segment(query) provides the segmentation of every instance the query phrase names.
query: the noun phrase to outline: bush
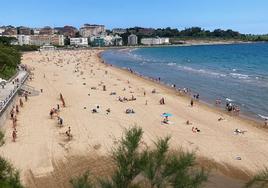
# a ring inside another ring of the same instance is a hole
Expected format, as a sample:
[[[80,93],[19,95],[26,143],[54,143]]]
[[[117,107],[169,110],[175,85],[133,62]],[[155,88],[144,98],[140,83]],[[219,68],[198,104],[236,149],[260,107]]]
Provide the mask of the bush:
[[[0,187],[3,188],[23,188],[23,187],[20,182],[19,172],[12,167],[12,165],[3,158],[0,155]]]
[[[107,179],[100,179],[98,187],[107,188],[125,188],[144,187],[159,188],[163,187],[188,188],[197,188],[201,186],[203,182],[207,181],[207,172],[197,167],[195,161],[196,159],[194,153],[176,152],[169,152],[169,136],[163,139],[159,139],[155,144],[155,149],[151,150],[145,149],[141,151],[140,145],[143,133],[142,128],[135,127],[125,131],[125,135],[121,140],[119,146],[112,151],[112,159],[116,166],[115,170],[111,177]],[[89,180],[88,171],[85,175],[78,179],[76,185],[81,185],[81,187],[93,187],[90,180]],[[73,183],[74,188],[76,188]]]
[[[77,177],[71,180],[70,183],[72,184],[73,188],[93,188],[93,186],[90,179],[89,175],[89,171],[88,171],[85,173],[80,177]]]
[[[263,188],[267,188],[268,186],[268,168],[267,168],[258,174],[251,180],[246,184],[246,187]]]
[[[4,134],[0,129],[0,146],[1,146],[5,143],[4,138]]]

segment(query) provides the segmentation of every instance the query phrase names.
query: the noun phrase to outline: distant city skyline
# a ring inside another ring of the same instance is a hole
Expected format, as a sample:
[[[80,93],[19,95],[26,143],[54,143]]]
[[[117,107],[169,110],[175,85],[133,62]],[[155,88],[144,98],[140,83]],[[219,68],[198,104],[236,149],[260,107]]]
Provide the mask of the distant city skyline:
[[[189,27],[197,26],[206,29],[213,30],[218,28],[235,30],[246,34],[250,33],[255,34],[268,34],[268,20],[267,13],[268,1],[264,0],[258,0],[258,3],[251,0],[227,0],[223,1],[215,0],[204,0],[200,1],[192,0],[185,1],[173,0],[139,0],[133,1],[115,0],[111,1],[85,0],[48,0],[44,1],[30,0],[25,1],[17,0],[13,0],[11,4],[9,1],[1,2],[0,21],[0,25],[9,25],[20,26],[39,27],[48,26],[55,27],[67,25],[71,25],[80,28],[84,23],[97,24],[104,24],[108,29],[133,27],[137,26],[151,28],[164,28],[168,27],[182,29]]]

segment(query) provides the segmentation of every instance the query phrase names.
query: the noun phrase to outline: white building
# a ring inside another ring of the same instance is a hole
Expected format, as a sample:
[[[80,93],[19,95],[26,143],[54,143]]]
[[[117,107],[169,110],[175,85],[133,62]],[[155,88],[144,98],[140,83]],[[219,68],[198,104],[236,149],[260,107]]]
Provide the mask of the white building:
[[[162,45],[169,44],[169,38],[162,38],[156,37],[158,38],[145,38],[141,39],[141,44],[146,45]]]
[[[121,37],[117,35],[113,36],[115,35],[101,35],[99,36],[94,36],[90,37],[90,41],[92,42],[96,39],[105,41],[104,42],[104,46],[122,46],[123,44],[123,42],[122,37]]]
[[[56,47],[55,47],[51,45],[44,45],[42,46],[41,46],[39,50],[42,51],[52,51],[56,50]]]
[[[88,46],[88,38],[70,38],[70,45],[75,46]]]
[[[136,35],[132,34],[128,36],[128,45],[130,46],[134,46],[138,44],[138,37]]]
[[[114,43],[114,46],[122,46],[123,45],[123,41],[122,37],[121,37],[117,35],[115,35],[113,39]]]
[[[31,37],[28,35],[18,35],[17,34],[18,44],[22,46],[23,45],[29,45],[31,42]]]
[[[103,25],[93,25],[85,24],[84,26],[80,28],[79,32],[82,37],[86,38],[94,36],[98,36],[104,33],[105,33],[105,26]]]
[[[39,28],[34,28],[33,31],[34,35],[39,35],[41,29]]]

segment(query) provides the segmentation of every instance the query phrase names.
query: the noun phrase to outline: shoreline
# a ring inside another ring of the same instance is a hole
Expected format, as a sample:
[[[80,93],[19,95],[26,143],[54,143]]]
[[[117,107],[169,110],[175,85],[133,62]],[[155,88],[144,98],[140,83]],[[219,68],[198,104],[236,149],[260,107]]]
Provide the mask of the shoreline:
[[[103,59],[102,57],[102,53],[103,53],[107,50],[101,50],[97,55],[101,62],[105,64],[118,70],[123,71],[128,74],[131,75],[136,76],[136,78],[139,78],[151,83],[156,84],[156,86],[163,87],[161,88],[167,89],[176,96],[178,96],[186,99],[190,101],[192,97],[191,96],[192,93],[186,94],[181,92],[176,88],[174,88],[167,83],[159,82],[152,78],[137,73],[133,71],[132,74],[127,68],[123,68],[115,65],[110,64]],[[221,107],[216,106],[211,103],[201,100],[195,100],[195,103],[197,103],[202,106],[210,109],[220,113],[224,113],[224,114],[237,119],[244,121],[253,125],[266,131],[267,129],[264,127],[263,122],[265,122],[260,119],[262,118],[256,118],[246,115],[246,112],[241,111],[238,115],[233,115],[225,109]]]

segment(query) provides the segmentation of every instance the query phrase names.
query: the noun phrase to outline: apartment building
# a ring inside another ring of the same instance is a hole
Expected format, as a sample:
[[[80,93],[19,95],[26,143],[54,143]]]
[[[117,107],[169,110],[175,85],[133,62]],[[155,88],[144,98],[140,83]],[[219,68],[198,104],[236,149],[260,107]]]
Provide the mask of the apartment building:
[[[95,25],[85,24],[84,26],[80,28],[79,32],[82,37],[86,38],[94,36],[97,36],[101,34],[105,33],[105,26],[103,25]]]

